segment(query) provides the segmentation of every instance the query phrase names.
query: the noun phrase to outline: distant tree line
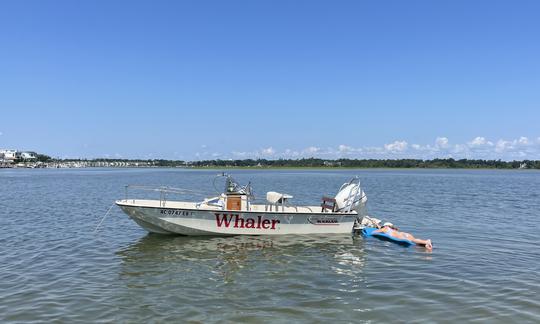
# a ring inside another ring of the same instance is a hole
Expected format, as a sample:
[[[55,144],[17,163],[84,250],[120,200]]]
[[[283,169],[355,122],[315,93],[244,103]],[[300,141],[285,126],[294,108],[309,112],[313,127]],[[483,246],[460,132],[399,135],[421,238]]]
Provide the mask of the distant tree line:
[[[338,167],[353,168],[457,168],[476,169],[480,168],[499,169],[517,169],[521,168],[534,169],[540,169],[540,161],[527,160],[519,161],[485,160],[478,160],[462,159],[456,160],[451,158],[445,159],[422,160],[418,159],[348,159],[329,160],[314,158],[306,158],[302,159],[288,159],[268,160],[264,159],[224,160],[210,160],[189,162],[189,165],[196,167],[300,167],[309,167],[332,168]]]
[[[451,158],[447,159],[419,160],[421,159],[386,159],[382,160],[374,159],[347,159],[329,160],[314,158],[305,158],[303,159],[286,159],[270,160],[264,159],[224,160],[210,160],[189,162],[189,166],[202,167],[313,167],[330,168],[334,167],[357,168],[474,168],[508,169],[527,168],[540,169],[540,161],[533,161],[529,160],[519,161],[485,160],[474,160],[464,159],[456,160]]]
[[[44,154],[36,154],[37,160],[37,161],[44,162],[48,162],[52,160],[53,159],[49,156]]]
[[[456,160],[452,158],[444,159],[423,160],[419,159],[343,159],[331,160],[315,158],[291,159],[279,159],[275,160],[259,159],[225,160],[211,160],[193,161],[189,162],[178,160],[154,159],[112,159],[108,158],[92,159],[52,159],[45,155],[38,155],[38,160],[46,162],[54,161],[61,162],[124,162],[137,163],[160,167],[187,167],[208,168],[219,167],[217,168],[240,167],[285,168],[303,168],[301,167],[331,168],[434,168],[491,169],[540,169],[540,160],[506,161],[499,160],[461,159]]]

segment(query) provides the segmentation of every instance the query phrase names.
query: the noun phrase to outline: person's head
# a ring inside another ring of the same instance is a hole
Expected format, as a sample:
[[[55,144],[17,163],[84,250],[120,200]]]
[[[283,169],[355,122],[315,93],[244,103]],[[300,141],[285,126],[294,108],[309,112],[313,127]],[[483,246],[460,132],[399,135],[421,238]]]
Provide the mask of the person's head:
[[[398,228],[391,223],[389,222],[385,222],[383,225],[383,227],[388,227],[395,230],[399,230]]]

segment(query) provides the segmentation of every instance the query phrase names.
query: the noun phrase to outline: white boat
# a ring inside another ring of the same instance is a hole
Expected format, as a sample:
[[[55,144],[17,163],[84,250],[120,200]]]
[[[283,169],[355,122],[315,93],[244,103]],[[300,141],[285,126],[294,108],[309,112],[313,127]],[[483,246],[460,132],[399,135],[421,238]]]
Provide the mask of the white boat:
[[[225,191],[219,196],[205,199],[199,202],[192,202],[168,200],[166,196],[175,193],[187,193],[185,189],[165,188],[151,188],[139,186],[126,186],[126,198],[115,202],[127,215],[143,228],[150,232],[165,234],[196,235],[272,235],[295,234],[351,233],[354,225],[362,224],[367,197],[360,186],[360,180],[356,177],[342,185],[334,198],[323,197],[321,205],[315,206],[295,206],[291,204],[292,195],[275,192],[268,192],[264,203],[257,204],[253,197],[251,185],[241,186],[229,175],[222,174],[226,179]],[[160,193],[160,199],[153,200],[128,198],[128,189],[154,190]]]

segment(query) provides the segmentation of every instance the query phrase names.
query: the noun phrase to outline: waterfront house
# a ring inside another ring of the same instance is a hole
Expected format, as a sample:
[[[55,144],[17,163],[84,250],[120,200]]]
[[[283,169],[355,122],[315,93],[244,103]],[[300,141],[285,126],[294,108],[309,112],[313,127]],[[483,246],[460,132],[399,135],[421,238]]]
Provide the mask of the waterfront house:
[[[20,152],[20,155],[17,157],[25,161],[33,161],[37,160],[37,156],[36,153],[32,152]]]
[[[14,161],[17,157],[18,150],[4,149],[0,149],[0,156],[5,162],[10,163],[14,162]]]

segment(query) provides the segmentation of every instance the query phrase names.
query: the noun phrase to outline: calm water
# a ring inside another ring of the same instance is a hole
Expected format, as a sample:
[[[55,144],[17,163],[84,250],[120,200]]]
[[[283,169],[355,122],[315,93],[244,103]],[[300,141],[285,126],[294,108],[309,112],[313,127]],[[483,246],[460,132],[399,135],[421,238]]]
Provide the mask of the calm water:
[[[388,220],[421,238],[431,238],[435,244],[432,254],[421,248],[404,248],[384,241],[343,236],[317,236],[196,238],[149,235],[115,207],[96,234],[94,229],[114,199],[124,197],[124,184],[165,185],[202,190],[213,194],[212,181],[217,171],[126,169],[84,169],[80,170],[0,170],[0,322],[50,321],[71,322],[163,322],[167,321],[320,322],[412,322],[451,322],[476,320],[492,322],[540,322],[540,239],[540,172],[516,171],[370,170],[322,171],[232,171],[240,182],[252,181],[259,198],[270,190],[292,193],[297,204],[318,204],[320,196],[332,194],[353,175],[360,175],[369,198],[368,207],[371,215]],[[203,195],[189,197],[202,201]]]

